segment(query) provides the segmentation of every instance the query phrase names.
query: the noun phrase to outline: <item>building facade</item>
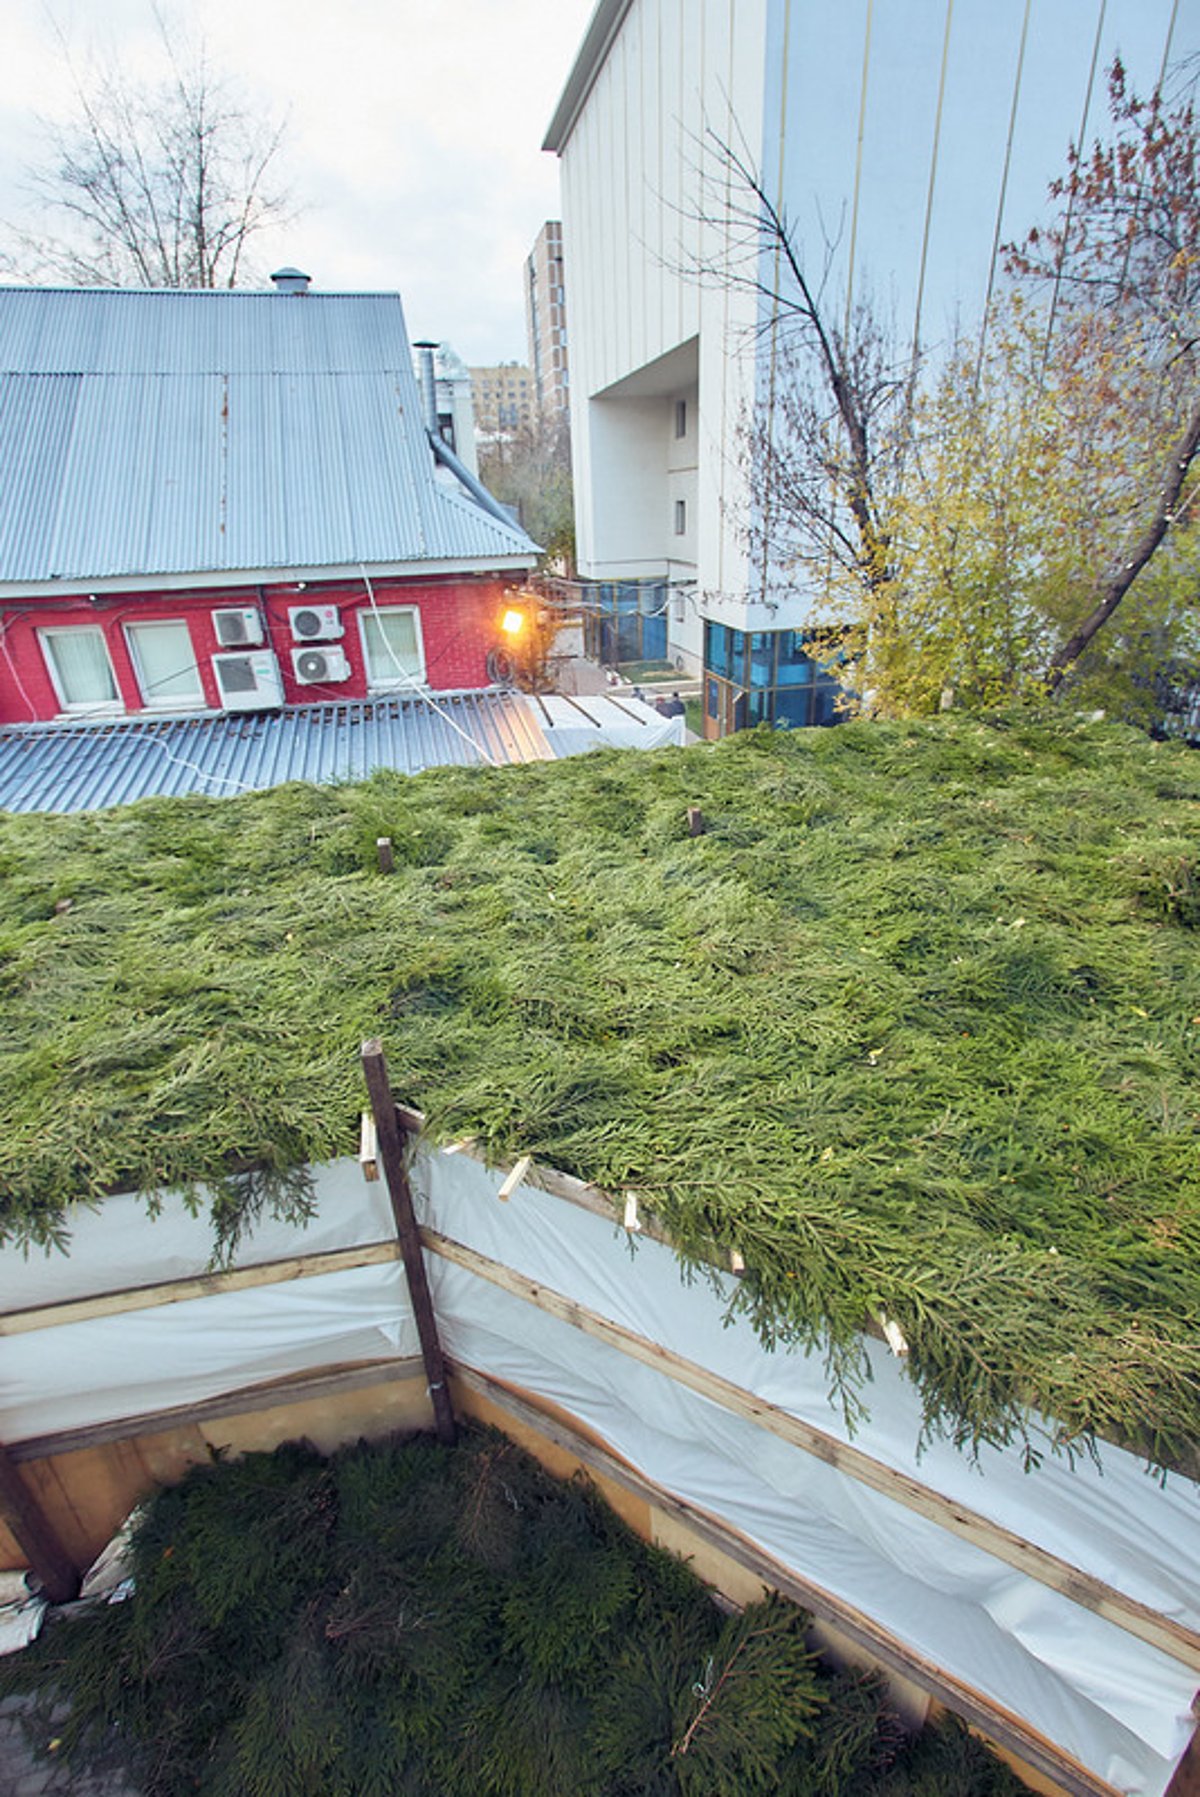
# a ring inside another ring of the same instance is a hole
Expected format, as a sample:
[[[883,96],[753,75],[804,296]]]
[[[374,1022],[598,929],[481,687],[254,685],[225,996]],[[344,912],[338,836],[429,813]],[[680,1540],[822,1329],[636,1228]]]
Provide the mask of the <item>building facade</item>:
[[[1200,43],[1200,0],[903,0],[885,8],[860,0],[832,9],[816,0],[599,0],[544,143],[560,157],[572,361],[571,408],[579,572],[595,581],[667,584],[670,658],[705,682],[706,732],[716,736],[745,722],[825,722],[836,680],[817,658],[813,634],[832,623],[818,590],[753,546],[767,538],[754,468],[755,423],[772,408],[786,375],[785,328],[767,298],[778,272],[762,251],[730,170],[730,150],[757,171],[837,320],[861,298],[892,324],[896,343],[935,352],[962,322],[980,318],[999,265],[999,246],[1042,220],[1049,181],[1064,170],[1069,142],[1093,138],[1105,128],[1104,72],[1118,52],[1141,93]]]
[[[533,428],[537,415],[536,385],[531,369],[515,362],[472,368],[470,373],[476,432],[482,438],[493,438]]]
[[[272,709],[315,702],[487,687],[500,645],[504,594],[536,561],[536,549],[450,452],[420,400],[398,295],[311,294],[304,276],[271,293],[0,289],[0,666],[0,723]]]
[[[533,374],[536,400],[541,419],[550,423],[559,419],[569,408],[569,371],[562,231],[561,221],[547,221],[542,227],[525,265],[525,294],[529,363]]]

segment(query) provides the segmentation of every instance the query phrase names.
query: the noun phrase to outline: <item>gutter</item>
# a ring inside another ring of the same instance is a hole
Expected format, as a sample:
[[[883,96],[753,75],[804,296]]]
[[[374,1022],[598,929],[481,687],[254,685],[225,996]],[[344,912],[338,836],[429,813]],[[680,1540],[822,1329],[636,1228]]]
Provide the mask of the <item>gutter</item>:
[[[599,0],[546,134],[541,149],[561,155],[593,87],[605,60],[633,4],[633,0]]]

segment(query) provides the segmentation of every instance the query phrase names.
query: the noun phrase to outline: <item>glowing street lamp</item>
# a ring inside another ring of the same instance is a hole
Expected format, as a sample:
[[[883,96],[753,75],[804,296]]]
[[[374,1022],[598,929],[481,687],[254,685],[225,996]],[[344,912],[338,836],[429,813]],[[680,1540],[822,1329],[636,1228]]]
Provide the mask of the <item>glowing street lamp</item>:
[[[522,611],[515,609],[509,609],[504,612],[501,621],[501,630],[512,639],[519,636],[525,628],[525,615]]]

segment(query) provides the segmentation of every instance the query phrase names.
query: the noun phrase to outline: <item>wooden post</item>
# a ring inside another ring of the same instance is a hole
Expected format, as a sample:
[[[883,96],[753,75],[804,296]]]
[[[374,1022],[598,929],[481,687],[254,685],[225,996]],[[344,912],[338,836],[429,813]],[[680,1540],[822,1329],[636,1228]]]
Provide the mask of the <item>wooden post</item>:
[[[70,1602],[78,1595],[80,1575],[53,1527],[5,1449],[0,1446],[0,1516],[24,1553],[47,1598],[55,1605]]]
[[[384,836],[377,838],[377,851],[380,871],[385,874],[390,874],[394,872],[395,865],[392,838]]]
[[[445,1375],[445,1371],[405,1162],[403,1138],[380,1040],[371,1038],[362,1045],[362,1063],[374,1118],[379,1161],[387,1184],[420,1341],[438,1437],[445,1445],[455,1445],[456,1427]]]
[[[705,822],[702,810],[698,807],[687,807],[687,818],[689,834],[692,838],[702,835],[705,830]]]

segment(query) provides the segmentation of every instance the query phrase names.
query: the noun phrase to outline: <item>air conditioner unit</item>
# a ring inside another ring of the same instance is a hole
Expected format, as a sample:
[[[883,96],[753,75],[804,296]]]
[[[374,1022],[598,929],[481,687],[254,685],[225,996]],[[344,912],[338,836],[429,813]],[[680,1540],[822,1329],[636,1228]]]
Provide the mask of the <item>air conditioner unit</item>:
[[[301,685],[338,683],[347,680],[351,673],[351,667],[343,650],[338,647],[325,648],[292,648],[293,671],[297,683]]]
[[[277,659],[273,651],[262,649],[241,654],[217,654],[212,657],[212,666],[220,696],[221,709],[228,711],[264,710],[280,707],[283,702],[282,680]]]
[[[215,609],[212,616],[217,642],[223,648],[245,646],[254,648],[264,643],[264,628],[262,616],[255,607]]]
[[[289,607],[288,617],[293,640],[301,642],[339,639],[345,634],[337,605],[326,604]]]

